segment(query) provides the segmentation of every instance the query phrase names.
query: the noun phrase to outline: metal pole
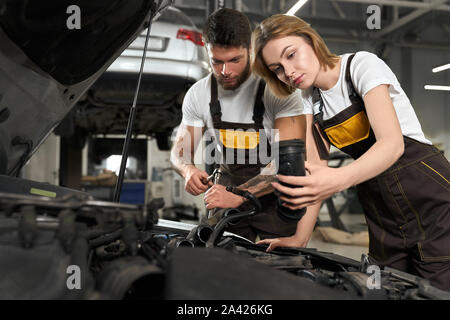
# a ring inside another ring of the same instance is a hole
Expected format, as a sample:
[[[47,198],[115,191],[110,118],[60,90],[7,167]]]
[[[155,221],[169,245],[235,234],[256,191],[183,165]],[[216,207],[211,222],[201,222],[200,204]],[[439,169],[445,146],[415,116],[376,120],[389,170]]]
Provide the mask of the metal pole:
[[[120,202],[120,195],[123,183],[124,175],[125,172],[131,138],[136,112],[136,105],[139,92],[142,75],[146,57],[147,50],[151,27],[151,23],[154,13],[152,12],[149,19],[147,32],[141,64],[138,78],[137,87],[135,91],[133,103],[131,108],[127,126],[125,143],[123,147],[121,163],[119,174],[115,188],[113,202]]]

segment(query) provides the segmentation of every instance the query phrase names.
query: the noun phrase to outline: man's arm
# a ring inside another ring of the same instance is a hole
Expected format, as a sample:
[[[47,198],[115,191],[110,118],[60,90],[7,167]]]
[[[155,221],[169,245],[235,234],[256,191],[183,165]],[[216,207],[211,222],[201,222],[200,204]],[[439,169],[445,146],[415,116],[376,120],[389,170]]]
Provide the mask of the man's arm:
[[[187,171],[190,167],[195,166],[193,160],[196,148],[197,148],[205,129],[203,126],[203,128],[190,126],[181,123],[178,129],[174,144],[171,150],[170,157],[171,164],[175,171],[183,177],[185,177]]]
[[[274,189],[270,183],[279,181],[275,177],[277,170],[274,159],[262,170],[261,174],[240,185],[238,188],[242,190],[248,191],[258,197],[268,194],[274,191]],[[300,116],[286,117],[279,118],[275,120],[274,129],[279,130],[279,141],[294,139],[301,139],[305,140],[306,132],[306,119],[305,115],[298,115]]]
[[[179,125],[174,145],[172,148],[170,156],[170,161],[174,170],[182,176],[185,180],[185,190],[191,194],[196,195],[205,192],[212,183],[206,183],[206,179],[208,176],[206,172],[197,168],[194,163],[195,150],[196,150],[205,130],[205,127],[195,127],[182,124]]]

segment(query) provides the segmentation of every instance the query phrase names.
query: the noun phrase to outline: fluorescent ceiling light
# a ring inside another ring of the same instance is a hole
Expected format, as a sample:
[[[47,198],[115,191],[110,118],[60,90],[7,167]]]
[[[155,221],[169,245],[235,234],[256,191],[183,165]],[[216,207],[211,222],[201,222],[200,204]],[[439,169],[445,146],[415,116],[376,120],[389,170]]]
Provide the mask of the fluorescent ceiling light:
[[[423,87],[427,90],[437,90],[446,91],[450,91],[450,86],[446,86],[430,85],[426,85]]]
[[[433,68],[432,71],[434,73],[436,73],[450,68],[450,62],[449,64],[443,65],[439,67]]]
[[[309,0],[300,0],[285,14],[287,15],[291,15],[291,16],[295,15],[295,13]]]

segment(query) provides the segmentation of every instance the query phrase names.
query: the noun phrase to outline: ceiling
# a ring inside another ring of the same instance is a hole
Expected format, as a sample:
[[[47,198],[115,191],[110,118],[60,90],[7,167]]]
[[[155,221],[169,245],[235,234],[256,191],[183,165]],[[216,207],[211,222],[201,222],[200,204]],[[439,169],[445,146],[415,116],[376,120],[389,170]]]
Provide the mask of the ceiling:
[[[390,46],[420,48],[450,51],[450,1],[444,0],[347,0],[310,0],[295,14],[311,24],[327,42],[355,43],[368,42],[381,48],[385,48]],[[298,0],[175,0],[175,5],[189,16],[201,28],[209,13],[222,6],[238,9],[246,14],[255,25],[268,16],[278,13],[286,13]],[[374,4],[379,8],[380,30],[370,30],[367,25],[367,20],[377,14],[374,10],[368,13],[368,7]]]

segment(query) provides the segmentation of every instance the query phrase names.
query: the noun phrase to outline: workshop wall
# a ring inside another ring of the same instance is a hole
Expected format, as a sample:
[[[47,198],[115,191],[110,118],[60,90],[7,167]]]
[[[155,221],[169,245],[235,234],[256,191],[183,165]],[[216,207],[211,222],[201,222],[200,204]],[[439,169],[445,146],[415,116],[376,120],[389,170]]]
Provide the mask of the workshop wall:
[[[445,50],[440,50],[424,48],[391,47],[385,60],[397,77],[404,90],[407,94],[414,108],[426,137],[435,145],[445,152],[446,157],[450,158],[450,96],[448,92],[444,91],[440,91],[424,90],[425,84],[440,85],[450,85],[450,70],[437,73],[432,73],[432,68],[450,62],[450,52]],[[328,45],[331,51],[337,54],[342,54],[364,50],[377,54],[376,47],[368,42],[358,43],[334,43],[330,42]]]
[[[199,215],[205,215],[206,211],[203,200],[203,195],[195,196],[189,194],[184,190],[185,181],[178,173],[171,169],[170,160],[170,152],[159,150],[156,143],[156,140],[148,140],[148,158],[149,160],[148,167],[151,194],[151,198],[156,198],[160,197],[164,198],[165,208],[183,205],[187,207],[196,207],[199,211]],[[200,145],[197,150],[194,158],[198,168],[204,170],[204,165],[202,162],[202,152],[204,152],[202,146]]]
[[[51,133],[24,167],[21,172],[21,177],[27,179],[40,182],[43,182],[55,185],[59,185],[60,142],[60,137]]]

